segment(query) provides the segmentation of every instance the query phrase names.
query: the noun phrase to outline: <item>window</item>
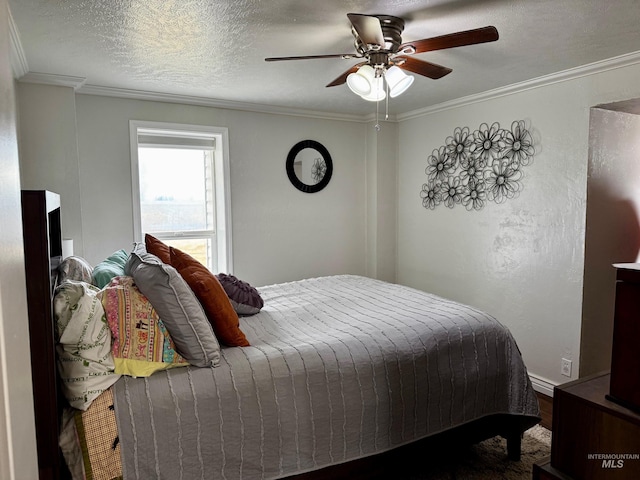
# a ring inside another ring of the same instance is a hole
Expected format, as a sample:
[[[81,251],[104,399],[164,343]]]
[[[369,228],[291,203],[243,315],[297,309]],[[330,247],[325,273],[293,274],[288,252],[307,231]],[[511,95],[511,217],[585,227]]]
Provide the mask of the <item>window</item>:
[[[228,145],[227,128],[171,124],[154,122],[130,121],[134,227],[135,239],[141,242],[147,232],[167,244],[190,254],[214,272],[232,273]]]

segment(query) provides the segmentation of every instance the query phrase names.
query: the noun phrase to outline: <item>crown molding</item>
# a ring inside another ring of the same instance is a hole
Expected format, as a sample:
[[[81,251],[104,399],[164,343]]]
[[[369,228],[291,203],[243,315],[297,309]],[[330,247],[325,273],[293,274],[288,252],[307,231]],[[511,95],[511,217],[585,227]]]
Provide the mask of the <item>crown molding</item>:
[[[10,61],[13,75],[15,79],[18,79],[25,75],[28,71],[28,65],[25,53],[22,46],[19,33],[8,4],[7,3],[8,24],[10,43]]]
[[[435,105],[397,115],[397,121],[403,121],[433,114],[439,112],[498,98],[546,86],[629,66],[640,63],[640,50],[608,59],[569,69],[491,90],[445,102]]]
[[[59,86],[68,87],[72,88],[76,91],[83,85],[86,80],[84,77],[79,77],[44,73],[32,72],[28,72],[18,80],[22,83],[29,83]]]
[[[630,53],[521,82],[404,113],[395,114],[385,118],[374,113],[365,115],[345,114],[283,107],[194,96],[110,87],[86,84],[86,78],[33,72],[23,73],[28,67],[19,41],[19,37],[14,22],[9,18],[12,42],[12,66],[16,77],[21,82],[71,87],[79,94],[94,95],[192,105],[262,113],[364,123],[379,121],[395,123],[433,114],[439,112],[494,99],[558,83],[633,65],[640,63],[640,51]],[[15,56],[17,66],[13,66]]]
[[[94,85],[83,85],[77,90],[77,94],[83,94],[152,101],[211,107],[271,114],[286,115],[319,119],[358,122],[366,122],[365,118],[359,115],[332,113],[319,111],[279,107],[270,105],[258,104],[225,100],[203,97],[127,89]]]

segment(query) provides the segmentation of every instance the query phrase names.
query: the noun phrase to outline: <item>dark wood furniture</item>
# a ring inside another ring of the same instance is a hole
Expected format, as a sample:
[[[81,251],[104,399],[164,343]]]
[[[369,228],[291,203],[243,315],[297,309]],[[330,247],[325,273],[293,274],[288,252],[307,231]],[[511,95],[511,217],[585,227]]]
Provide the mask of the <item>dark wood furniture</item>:
[[[552,430],[553,399],[552,397],[545,395],[539,392],[536,392],[540,409],[540,415],[542,419],[540,423],[541,426],[549,430]]]
[[[610,386],[609,395],[610,399],[635,411],[640,413],[640,268],[640,264],[616,264],[617,271],[616,292]]]
[[[640,415],[635,412],[607,399],[606,395],[609,389],[610,375],[606,373],[584,378],[554,388],[553,427],[551,458],[547,461],[534,466],[534,479],[588,480],[593,479],[633,479],[640,478]]]
[[[539,462],[533,463],[533,480],[575,480],[565,475],[561,472],[550,465],[550,457],[548,457],[543,460]]]
[[[64,471],[60,450],[58,446],[59,422],[59,406],[63,404],[59,399],[55,358],[55,339],[52,299],[56,276],[57,268],[62,258],[62,243],[60,209],[60,199],[57,194],[46,191],[23,190],[22,195],[22,211],[26,280],[34,405],[39,474],[40,480],[61,479]]]
[[[533,466],[533,478],[540,480],[640,479],[640,383],[640,264],[616,264],[617,276],[611,373],[602,373],[557,386],[554,390],[551,457]]]

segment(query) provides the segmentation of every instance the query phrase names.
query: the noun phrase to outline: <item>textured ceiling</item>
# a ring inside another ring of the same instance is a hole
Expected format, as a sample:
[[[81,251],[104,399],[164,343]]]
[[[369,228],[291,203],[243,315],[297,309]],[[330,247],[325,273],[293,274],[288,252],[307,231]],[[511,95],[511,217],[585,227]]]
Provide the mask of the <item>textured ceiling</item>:
[[[420,54],[415,57],[453,68],[453,73],[436,81],[418,76],[408,92],[389,101],[390,114],[408,112],[462,97],[640,50],[640,0],[413,0],[401,1],[273,0],[9,0],[10,6],[30,72],[86,77],[86,84],[200,97],[210,99],[336,113],[362,115],[374,113],[376,106],[352,94],[345,85],[325,89],[325,85],[359,61],[338,58],[266,63],[264,57],[355,52],[347,13],[386,14],[402,17],[406,20],[403,42],[491,25],[497,27],[501,38],[496,42]]]

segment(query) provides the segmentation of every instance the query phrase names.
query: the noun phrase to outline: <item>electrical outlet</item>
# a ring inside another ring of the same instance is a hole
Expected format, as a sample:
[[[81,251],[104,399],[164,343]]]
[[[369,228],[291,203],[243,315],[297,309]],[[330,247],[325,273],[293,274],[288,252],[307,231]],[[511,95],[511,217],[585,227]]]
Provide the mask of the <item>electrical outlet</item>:
[[[571,377],[572,361],[568,359],[564,358],[562,358],[561,369],[561,374],[568,377]]]

